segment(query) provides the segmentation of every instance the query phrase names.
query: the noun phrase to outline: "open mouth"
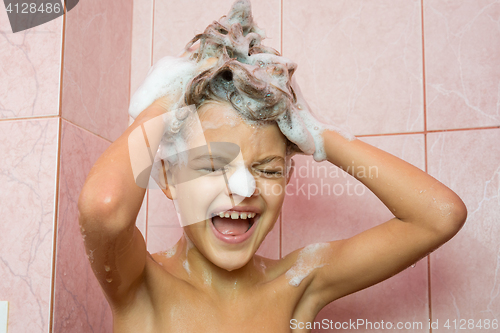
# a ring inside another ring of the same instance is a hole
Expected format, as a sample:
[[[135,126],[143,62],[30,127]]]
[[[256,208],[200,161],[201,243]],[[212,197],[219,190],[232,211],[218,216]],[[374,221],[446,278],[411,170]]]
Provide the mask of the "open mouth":
[[[226,211],[213,216],[211,219],[213,225],[217,232],[225,236],[238,236],[242,235],[246,233],[250,230],[254,223],[257,218],[258,213],[248,212]]]

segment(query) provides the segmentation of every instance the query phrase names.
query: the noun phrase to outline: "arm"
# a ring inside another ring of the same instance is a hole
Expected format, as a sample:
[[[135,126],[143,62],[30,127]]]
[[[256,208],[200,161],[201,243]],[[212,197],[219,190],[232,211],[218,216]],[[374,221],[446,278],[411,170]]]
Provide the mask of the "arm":
[[[147,252],[143,237],[134,225],[145,194],[153,159],[163,135],[175,135],[188,115],[185,108],[172,113],[167,112],[174,105],[180,105],[184,97],[183,92],[187,84],[193,77],[217,64],[217,58],[207,58],[197,62],[189,60],[189,52],[180,58],[168,57],[163,58],[155,64],[138,91],[132,96],[130,112],[137,115],[136,120],[101,156],[90,171],[79,198],[79,219],[88,255],[94,272],[109,300],[115,306],[126,305],[133,297],[143,278]],[[164,192],[170,196],[168,185]],[[165,96],[155,100],[155,96]]]
[[[89,174],[80,195],[78,203],[79,215],[79,221],[89,261],[96,276],[111,303],[115,305],[125,304],[128,297],[132,296],[131,291],[139,285],[141,275],[144,269],[146,260],[146,247],[143,237],[135,226],[135,222],[142,203],[146,190],[136,185],[129,155],[129,137],[131,132],[147,122],[154,125],[152,130],[148,129],[148,136],[150,147],[153,152],[157,150],[163,131],[163,122],[149,120],[162,118],[158,116],[165,112],[166,99],[160,99],[154,103],[140,114],[133,123],[116,141],[111,144],[94,165]],[[149,164],[149,160],[144,163]]]
[[[306,292],[318,304],[324,305],[336,299],[375,284],[388,278],[403,270],[443,244],[455,235],[465,222],[467,211],[462,201],[454,192],[426,173],[396,157],[359,140],[348,141],[336,132],[325,130],[323,135],[327,160],[344,170],[354,164],[355,171],[374,167],[378,168],[378,177],[356,178],[369,188],[388,208],[395,215],[393,219],[359,234],[349,239],[332,242],[330,247],[323,253],[325,266],[317,270]]]

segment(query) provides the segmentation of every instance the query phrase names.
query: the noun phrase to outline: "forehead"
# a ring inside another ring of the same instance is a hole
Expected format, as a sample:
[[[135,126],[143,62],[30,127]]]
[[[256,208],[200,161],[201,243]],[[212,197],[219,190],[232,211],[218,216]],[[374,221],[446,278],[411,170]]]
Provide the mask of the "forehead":
[[[285,157],[286,149],[286,140],[275,122],[269,123],[245,121],[230,104],[215,102],[207,102],[200,107],[198,111],[205,137],[208,142],[231,142],[237,144],[241,149],[245,158],[250,157],[255,158],[270,155],[275,155]]]

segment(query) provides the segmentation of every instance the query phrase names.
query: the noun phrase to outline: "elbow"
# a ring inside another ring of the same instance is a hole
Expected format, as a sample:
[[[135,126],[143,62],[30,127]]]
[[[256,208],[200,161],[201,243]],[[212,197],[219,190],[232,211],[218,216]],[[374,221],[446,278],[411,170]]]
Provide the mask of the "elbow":
[[[114,233],[124,228],[124,226],[120,224],[120,219],[118,215],[120,211],[120,204],[118,199],[112,195],[108,195],[105,193],[90,193],[84,189],[81,193],[78,202],[78,208],[79,224],[83,230],[104,232],[110,234]]]
[[[450,239],[457,234],[466,222],[467,214],[467,209],[465,205],[461,199],[457,195],[454,199],[441,204],[439,207],[439,217],[437,220],[436,226],[439,233],[448,239]]]

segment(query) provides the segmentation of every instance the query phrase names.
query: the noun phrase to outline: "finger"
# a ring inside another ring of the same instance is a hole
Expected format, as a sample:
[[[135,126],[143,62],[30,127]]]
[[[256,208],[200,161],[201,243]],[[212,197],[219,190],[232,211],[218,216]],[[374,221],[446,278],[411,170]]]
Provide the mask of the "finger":
[[[277,121],[279,127],[281,131],[289,140],[297,145],[302,152],[309,155],[314,153],[315,149],[314,139],[309,132],[305,124],[299,114],[298,110],[293,106],[289,110],[278,117]]]

